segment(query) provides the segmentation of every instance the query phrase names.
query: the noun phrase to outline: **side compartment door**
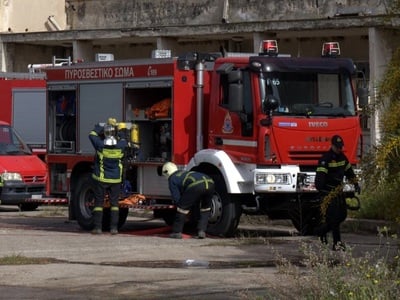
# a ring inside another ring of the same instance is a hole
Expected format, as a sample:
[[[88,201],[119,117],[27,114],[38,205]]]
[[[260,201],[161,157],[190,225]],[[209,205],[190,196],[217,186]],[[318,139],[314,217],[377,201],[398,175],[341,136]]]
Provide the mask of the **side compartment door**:
[[[88,138],[90,132],[96,123],[106,122],[109,117],[117,118],[117,121],[121,121],[123,114],[123,87],[122,83],[97,83],[95,84],[81,84],[79,88],[79,114],[78,118],[79,138],[79,147],[78,151],[82,153],[94,153],[94,150]]]
[[[24,89],[20,88],[18,89],[13,89],[12,93],[13,101],[13,111],[12,120],[13,126],[21,136],[23,140],[27,143],[27,145],[33,148],[46,148],[46,90],[41,88],[33,89]]]

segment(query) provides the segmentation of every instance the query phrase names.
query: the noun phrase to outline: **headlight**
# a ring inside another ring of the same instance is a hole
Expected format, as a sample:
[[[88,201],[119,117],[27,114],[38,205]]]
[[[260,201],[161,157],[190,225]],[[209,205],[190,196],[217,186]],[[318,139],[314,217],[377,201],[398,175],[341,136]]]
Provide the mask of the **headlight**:
[[[4,182],[5,181],[22,181],[22,178],[20,174],[18,173],[10,173],[6,172],[1,175]]]
[[[277,184],[286,185],[291,184],[290,179],[290,174],[281,174],[261,173],[257,173],[255,177],[256,184]]]

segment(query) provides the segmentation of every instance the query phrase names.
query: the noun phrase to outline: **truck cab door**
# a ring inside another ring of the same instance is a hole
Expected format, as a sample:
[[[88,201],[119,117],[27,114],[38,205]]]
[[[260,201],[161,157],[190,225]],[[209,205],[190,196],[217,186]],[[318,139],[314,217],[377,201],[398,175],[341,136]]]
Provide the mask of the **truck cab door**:
[[[215,87],[214,93],[210,105],[210,115],[209,140],[210,148],[225,150],[232,158],[247,162],[254,162],[256,157],[257,149],[257,141],[255,137],[254,120],[253,95],[249,71],[237,69],[227,72],[217,73],[218,79],[213,82],[219,82],[218,87]]]

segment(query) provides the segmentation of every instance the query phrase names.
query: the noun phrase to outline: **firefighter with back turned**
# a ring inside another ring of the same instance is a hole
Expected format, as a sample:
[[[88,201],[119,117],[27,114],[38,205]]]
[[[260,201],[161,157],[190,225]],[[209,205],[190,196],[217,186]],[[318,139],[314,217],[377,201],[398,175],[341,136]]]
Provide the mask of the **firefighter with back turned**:
[[[121,185],[123,172],[123,161],[124,151],[128,144],[122,130],[117,135],[117,127],[118,125],[115,118],[109,118],[107,123],[103,126],[97,124],[89,134],[89,138],[96,152],[95,155],[93,172],[92,176],[94,183],[94,187],[95,205],[93,211],[94,228],[92,231],[93,234],[102,234],[103,205],[106,193],[108,193],[111,208],[110,219],[110,233],[114,235],[118,233],[119,212],[119,207],[118,202],[121,189]]]

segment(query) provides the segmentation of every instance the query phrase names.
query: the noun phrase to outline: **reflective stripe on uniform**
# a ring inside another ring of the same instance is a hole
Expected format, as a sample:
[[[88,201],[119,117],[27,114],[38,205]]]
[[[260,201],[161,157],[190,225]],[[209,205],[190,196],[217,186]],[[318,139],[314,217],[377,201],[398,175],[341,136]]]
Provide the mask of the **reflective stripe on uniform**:
[[[103,211],[103,207],[94,207],[93,210],[93,212],[102,212]]]
[[[105,148],[104,147],[103,152],[97,151],[98,159],[99,157],[100,176],[93,174],[93,178],[99,181],[107,183],[119,183],[121,182],[123,166],[121,160],[118,165],[120,171],[119,178],[112,178],[114,179],[105,178],[104,165],[104,159],[118,159],[122,158],[124,154],[122,150],[120,149],[109,149]]]
[[[197,179],[190,175],[194,173],[192,172],[188,172],[185,177],[183,181],[183,185],[184,187],[187,180],[191,180],[192,182],[186,187],[189,188],[190,188],[197,185],[204,182],[206,190],[207,189],[209,189],[209,185],[210,183],[214,183],[212,179],[205,176],[204,177],[203,175],[201,180],[195,180]]]
[[[330,168],[343,167],[345,165],[346,161],[342,160],[344,161],[334,162],[332,162],[328,163],[328,167]]]
[[[327,174],[328,173],[328,169],[324,167],[318,167],[316,171],[318,172],[322,172]]]
[[[186,215],[187,214],[191,211],[189,210],[185,210],[179,207],[177,207],[177,212],[181,213]]]
[[[211,210],[211,208],[202,208],[201,207],[200,212],[206,212]]]

